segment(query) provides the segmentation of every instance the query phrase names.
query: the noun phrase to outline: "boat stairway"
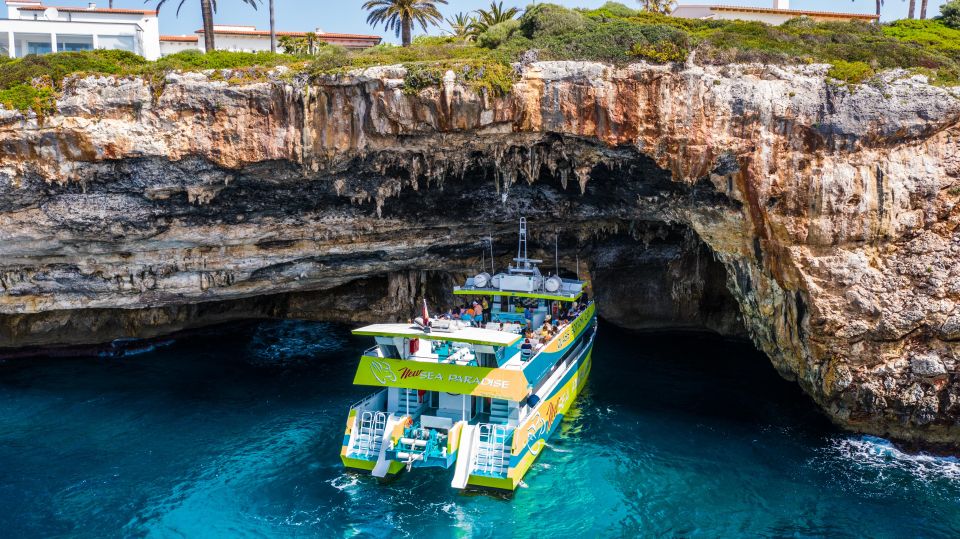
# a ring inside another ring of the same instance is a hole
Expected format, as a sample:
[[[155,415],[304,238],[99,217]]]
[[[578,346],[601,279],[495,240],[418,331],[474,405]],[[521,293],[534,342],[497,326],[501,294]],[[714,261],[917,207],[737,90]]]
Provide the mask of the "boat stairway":
[[[498,399],[492,399],[490,405],[490,411],[489,422],[493,424],[506,424],[509,420],[509,405],[506,400]]]
[[[415,416],[421,412],[426,403],[421,401],[418,390],[414,389],[399,389],[399,409],[401,413],[407,414]]]
[[[382,443],[383,434],[387,421],[387,413],[380,411],[362,411],[360,415],[359,425],[353,446],[351,448],[354,455],[367,459],[375,458],[379,455]]]
[[[505,477],[509,468],[513,428],[502,424],[479,424],[478,429],[478,435],[475,461],[473,466],[472,473],[501,477]]]

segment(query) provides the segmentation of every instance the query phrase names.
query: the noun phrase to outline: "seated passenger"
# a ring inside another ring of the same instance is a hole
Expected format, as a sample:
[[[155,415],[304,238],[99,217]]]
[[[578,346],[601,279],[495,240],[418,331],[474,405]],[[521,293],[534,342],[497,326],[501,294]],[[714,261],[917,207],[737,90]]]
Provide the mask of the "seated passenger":
[[[531,356],[533,351],[533,346],[532,346],[530,338],[525,338],[524,343],[520,346],[521,352],[521,359],[524,361],[528,360]]]

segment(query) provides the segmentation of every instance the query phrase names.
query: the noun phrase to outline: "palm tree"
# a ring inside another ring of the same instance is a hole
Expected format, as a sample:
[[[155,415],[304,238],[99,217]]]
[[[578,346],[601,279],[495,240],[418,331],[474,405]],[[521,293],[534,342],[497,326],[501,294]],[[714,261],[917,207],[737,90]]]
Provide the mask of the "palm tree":
[[[495,25],[515,18],[519,11],[515,6],[505,10],[502,2],[498,3],[491,1],[489,10],[479,9],[474,12],[476,16],[470,27],[471,33],[474,37],[484,32],[491,27]]]
[[[913,19],[915,18],[915,14],[916,0],[909,0],[908,9],[908,19]]]
[[[475,21],[474,17],[464,12],[456,13],[453,18],[447,18],[446,21],[450,28],[447,32],[453,37],[467,41],[475,40],[475,35],[472,33],[471,28]]]
[[[920,15],[920,19],[926,19],[928,0],[921,0]]]
[[[368,0],[363,5],[363,9],[370,11],[367,18],[368,24],[375,25],[382,23],[388,31],[393,30],[397,35],[402,37],[402,43],[405,48],[411,45],[413,24],[418,22],[425,33],[428,25],[437,25],[444,20],[435,4],[447,4],[447,0]]]
[[[207,52],[215,50],[214,34],[213,27],[213,14],[217,8],[216,0],[200,0],[201,11],[205,48]],[[249,5],[255,9],[262,0],[240,0],[244,3]],[[168,0],[156,0],[156,8],[158,12]],[[177,8],[176,15],[178,16],[186,0],[180,0]],[[146,3],[151,0],[145,0]]]
[[[668,14],[672,12],[677,0],[638,0],[643,10],[655,13]]]
[[[270,41],[270,49],[272,53],[276,53],[277,38],[276,34],[275,25],[274,4],[274,0],[269,0],[269,19]]]

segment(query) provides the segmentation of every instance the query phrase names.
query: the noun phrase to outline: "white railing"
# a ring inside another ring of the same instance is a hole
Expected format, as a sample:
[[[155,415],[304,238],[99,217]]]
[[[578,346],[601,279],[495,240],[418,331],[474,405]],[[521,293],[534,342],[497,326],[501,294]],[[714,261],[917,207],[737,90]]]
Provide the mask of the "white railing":
[[[374,455],[379,453],[382,441],[382,435],[386,425],[387,415],[383,412],[377,412],[363,411],[361,415],[356,442],[355,453],[367,457]]]
[[[366,408],[368,403],[373,400],[379,397],[381,393],[385,393],[386,389],[382,389],[374,392],[368,395],[362,399],[356,402],[349,407],[349,409],[355,409],[362,410]]]
[[[478,424],[478,444],[475,463],[473,467],[474,471],[478,471],[489,474],[502,475],[507,472],[509,449],[507,442],[513,429],[505,425],[491,424]]]

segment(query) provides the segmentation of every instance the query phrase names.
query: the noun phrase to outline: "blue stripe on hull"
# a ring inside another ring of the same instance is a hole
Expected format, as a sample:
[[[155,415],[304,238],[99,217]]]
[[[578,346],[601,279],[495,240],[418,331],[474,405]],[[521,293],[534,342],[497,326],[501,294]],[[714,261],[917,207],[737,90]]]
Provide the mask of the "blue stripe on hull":
[[[585,347],[580,356],[568,372],[549,395],[542,400],[546,402],[564,388],[573,376],[577,375],[582,368],[586,367],[583,377],[585,380],[589,373],[590,365],[586,365],[587,358],[589,358],[594,343],[595,333],[590,337],[590,341]],[[548,429],[546,434],[540,438],[547,442],[561,423],[565,414],[558,413]],[[514,467],[519,463],[529,451],[530,442],[528,443],[520,454],[512,457],[511,456],[510,467]],[[574,399],[579,396],[580,388],[578,386]]]

